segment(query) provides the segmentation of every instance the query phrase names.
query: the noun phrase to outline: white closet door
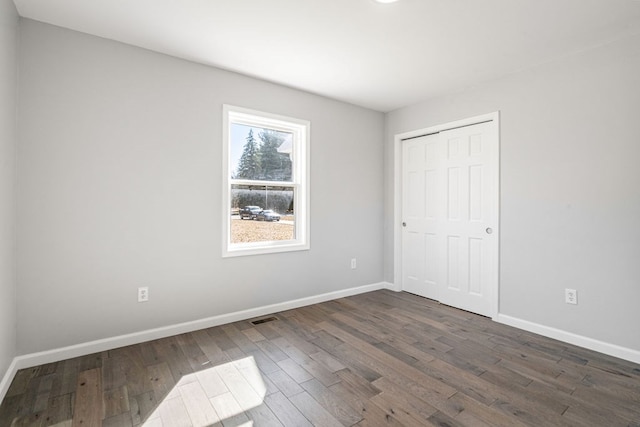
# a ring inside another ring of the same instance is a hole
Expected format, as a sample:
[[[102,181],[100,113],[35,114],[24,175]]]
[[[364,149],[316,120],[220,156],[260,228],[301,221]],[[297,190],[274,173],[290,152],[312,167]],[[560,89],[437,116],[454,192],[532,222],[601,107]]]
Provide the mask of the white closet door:
[[[403,221],[406,225],[403,229],[403,289],[462,309],[489,316],[493,314],[493,293],[497,291],[497,279],[496,262],[498,254],[498,185],[497,181],[498,155],[497,138],[492,133],[493,128],[489,122],[441,132],[437,134],[408,140],[403,143]]]

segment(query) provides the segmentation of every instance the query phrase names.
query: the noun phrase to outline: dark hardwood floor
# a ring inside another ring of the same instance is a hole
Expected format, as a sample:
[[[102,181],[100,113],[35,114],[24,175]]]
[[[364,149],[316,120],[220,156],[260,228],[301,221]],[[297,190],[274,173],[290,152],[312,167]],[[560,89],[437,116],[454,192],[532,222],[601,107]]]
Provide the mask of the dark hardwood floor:
[[[0,426],[252,426],[426,426],[640,426],[640,366],[493,322],[486,318],[448,307],[407,293],[378,291],[275,314],[275,320],[257,325],[244,321],[19,371],[0,407]]]

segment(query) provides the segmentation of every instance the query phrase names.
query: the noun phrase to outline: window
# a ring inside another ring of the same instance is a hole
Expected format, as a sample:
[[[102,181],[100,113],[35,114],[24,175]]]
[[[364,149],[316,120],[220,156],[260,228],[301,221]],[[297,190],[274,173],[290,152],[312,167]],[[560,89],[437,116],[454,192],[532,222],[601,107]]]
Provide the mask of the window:
[[[223,155],[223,257],[303,250],[309,249],[309,121],[286,117],[225,105],[223,109],[224,118]]]

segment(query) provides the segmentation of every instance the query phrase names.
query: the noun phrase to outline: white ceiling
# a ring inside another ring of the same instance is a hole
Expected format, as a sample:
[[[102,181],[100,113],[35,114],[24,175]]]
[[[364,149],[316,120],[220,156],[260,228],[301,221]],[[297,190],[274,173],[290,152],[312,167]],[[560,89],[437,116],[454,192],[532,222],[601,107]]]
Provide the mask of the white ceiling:
[[[386,112],[446,93],[461,90],[467,87],[621,38],[640,33],[640,2],[636,0],[404,0],[391,4],[381,4],[369,0],[14,0],[21,16],[237,72],[377,110]]]

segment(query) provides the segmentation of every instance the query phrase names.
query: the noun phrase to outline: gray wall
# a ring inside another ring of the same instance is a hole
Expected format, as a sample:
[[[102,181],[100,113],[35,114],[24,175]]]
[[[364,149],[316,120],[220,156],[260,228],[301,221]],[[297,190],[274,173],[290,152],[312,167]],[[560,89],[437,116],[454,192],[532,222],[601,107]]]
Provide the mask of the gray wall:
[[[0,380],[6,371],[16,353],[16,321],[15,288],[14,225],[15,148],[17,140],[16,123],[17,54],[18,36],[18,15],[11,0],[0,0]]]
[[[18,205],[18,349],[21,354],[50,349],[378,282],[383,280],[383,119],[382,114],[269,83],[25,19],[21,23],[21,65],[19,94]],[[311,120],[311,251],[221,259],[221,128],[223,103]],[[137,286],[150,286],[150,303],[136,303]],[[350,270],[351,257],[358,257],[358,270]]]
[[[388,113],[385,155],[386,222],[385,243],[385,278],[393,280],[393,135],[455,120],[501,110],[501,228],[500,313],[640,351],[640,309],[640,166],[640,36],[607,45],[452,95]],[[577,288],[579,305],[571,306],[564,303],[564,288]]]

